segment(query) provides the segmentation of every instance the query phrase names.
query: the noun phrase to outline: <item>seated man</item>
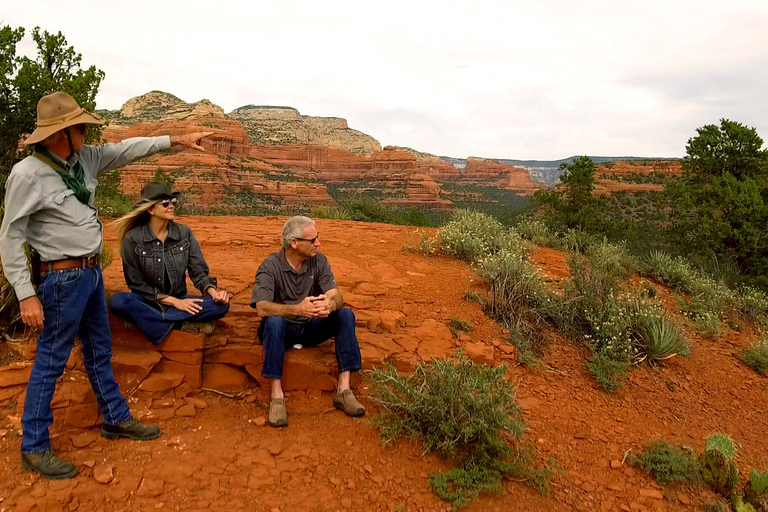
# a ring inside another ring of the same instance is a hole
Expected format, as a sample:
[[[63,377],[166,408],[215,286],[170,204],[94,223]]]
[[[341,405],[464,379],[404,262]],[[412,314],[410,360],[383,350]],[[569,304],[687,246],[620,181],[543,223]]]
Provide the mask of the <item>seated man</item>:
[[[257,332],[264,345],[264,361],[262,376],[272,380],[269,424],[275,427],[286,426],[288,421],[281,382],[286,348],[292,346],[315,346],[335,336],[335,350],[339,371],[337,387],[333,400],[334,406],[350,416],[363,416],[366,410],[356,399],[350,387],[350,373],[361,369],[361,356],[355,332],[355,319],[352,310],[342,307],[343,300],[326,257],[318,252],[319,236],[313,219],[295,215],[284,224],[282,250],[268,256],[258,269],[251,304],[263,319]]]

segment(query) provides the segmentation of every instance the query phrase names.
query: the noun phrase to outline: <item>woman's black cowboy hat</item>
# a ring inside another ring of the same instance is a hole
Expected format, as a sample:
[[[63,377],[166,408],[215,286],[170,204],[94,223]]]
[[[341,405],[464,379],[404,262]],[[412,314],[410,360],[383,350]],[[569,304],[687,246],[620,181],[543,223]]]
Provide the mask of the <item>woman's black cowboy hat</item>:
[[[140,195],[140,200],[143,202],[176,198],[181,192],[172,192],[166,183],[155,181],[149,181],[142,189]]]

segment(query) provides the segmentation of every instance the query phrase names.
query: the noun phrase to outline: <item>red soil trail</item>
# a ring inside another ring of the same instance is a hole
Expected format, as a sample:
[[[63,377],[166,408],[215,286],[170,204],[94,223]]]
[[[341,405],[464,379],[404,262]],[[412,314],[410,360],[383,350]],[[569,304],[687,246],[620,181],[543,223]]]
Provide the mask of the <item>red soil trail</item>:
[[[282,217],[187,217],[179,220],[192,226],[212,272],[234,296],[232,310],[210,337],[179,332],[165,346],[154,347],[113,318],[116,375],[135,415],[162,427],[164,436],[154,442],[107,441],[99,436],[97,408],[76,353],[60,382],[55,401],[52,445],[58,454],[76,464],[80,472],[73,480],[49,482],[20,468],[18,449],[24,384],[35,342],[15,345],[24,360],[0,368],[0,511],[155,510],[301,511],[374,510],[439,511],[450,507],[428,490],[428,473],[450,467],[435,455],[422,456],[420,444],[403,441],[385,447],[369,420],[376,412],[364,379],[356,380],[357,393],[369,411],[363,420],[350,419],[333,409],[329,389],[335,377],[332,346],[291,352],[286,370],[290,425],[281,431],[265,425],[268,396],[258,375],[260,347],[254,340],[259,319],[248,305],[256,269],[266,255],[278,249]],[[478,279],[466,263],[402,250],[419,239],[411,227],[320,220],[321,249],[329,258],[346,301],[355,310],[365,367],[378,366],[387,359],[405,371],[421,358],[450,355],[460,346],[477,362],[506,363],[529,429],[525,437],[536,445],[540,466],[553,457],[563,471],[551,480],[552,494],[544,497],[520,482],[506,482],[504,495],[482,496],[468,511],[567,511],[700,510],[703,503],[717,500],[711,492],[688,486],[660,488],[647,475],[625,463],[625,454],[656,438],[701,448],[711,432],[727,432],[739,445],[736,459],[744,476],[750,468],[768,469],[768,421],[766,380],[738,362],[733,351],[750,343],[749,335],[730,331],[713,341],[693,337],[691,358],[675,358],[662,368],[635,367],[625,385],[612,395],[600,390],[586,368],[582,353],[570,342],[554,335],[545,355],[549,373],[519,366],[499,326],[485,316],[478,305],[463,300],[466,291],[478,287]],[[552,281],[567,276],[562,253],[538,251],[533,260]],[[108,292],[126,290],[118,257],[104,273]],[[476,326],[468,336],[456,341],[446,326],[453,315]],[[115,230],[106,228],[106,245],[115,246]],[[201,388],[215,388],[234,396],[230,398]]]

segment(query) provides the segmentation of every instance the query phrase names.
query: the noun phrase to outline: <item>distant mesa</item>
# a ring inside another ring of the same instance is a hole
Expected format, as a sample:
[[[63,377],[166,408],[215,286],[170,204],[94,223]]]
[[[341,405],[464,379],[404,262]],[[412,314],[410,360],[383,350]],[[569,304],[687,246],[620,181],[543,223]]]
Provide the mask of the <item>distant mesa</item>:
[[[159,91],[153,91],[146,94],[130,99],[117,111],[98,111],[111,123],[117,125],[127,125],[210,118],[233,119],[241,123],[248,134],[250,141],[255,144],[286,145],[298,144],[303,145],[311,144],[322,145],[345,150],[354,155],[370,155],[381,150],[381,145],[376,139],[359,131],[350,129],[345,119],[336,117],[316,117],[300,115],[299,111],[292,107],[247,105],[236,109],[228,114],[220,107],[206,99],[193,103],[187,103],[172,94]]]
[[[176,189],[185,192],[185,207],[201,212],[266,214],[291,205],[335,205],[335,200],[328,191],[331,186],[339,194],[372,194],[386,204],[447,210],[471,197],[482,202],[482,188],[503,189],[526,197],[554,183],[559,175],[557,167],[561,161],[551,162],[558,174],[545,180],[531,180],[534,171],[518,161],[470,157],[466,159],[442,157],[401,146],[382,146],[374,137],[350,128],[344,118],[304,116],[293,107],[248,105],[227,112],[206,99],[190,104],[167,92],[153,91],[129,100],[118,111],[98,111],[109,123],[101,135],[107,142],[115,142],[129,137],[209,131],[214,133],[202,141],[207,152],[185,151],[155,155],[121,168],[120,187],[123,193],[136,195],[144,184],[161,171],[172,178]],[[601,181],[601,187],[611,190],[612,180]],[[465,193],[455,187],[474,187],[475,192]],[[626,172],[644,171],[627,167]]]

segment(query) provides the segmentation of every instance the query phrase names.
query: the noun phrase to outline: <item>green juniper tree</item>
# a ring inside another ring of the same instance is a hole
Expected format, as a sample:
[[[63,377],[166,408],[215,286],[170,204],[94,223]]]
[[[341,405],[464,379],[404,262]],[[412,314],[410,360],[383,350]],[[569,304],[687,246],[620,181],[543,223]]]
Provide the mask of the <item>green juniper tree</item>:
[[[685,175],[681,181],[670,185],[666,192],[671,210],[670,234],[688,247],[691,252],[700,254],[719,264],[728,261],[735,263],[751,282],[768,286],[768,233],[765,228],[768,217],[768,151],[763,149],[763,140],[754,129],[722,118],[720,126],[707,125],[696,130],[698,135],[688,141],[684,163]]]

